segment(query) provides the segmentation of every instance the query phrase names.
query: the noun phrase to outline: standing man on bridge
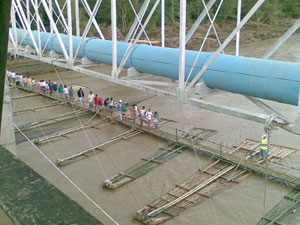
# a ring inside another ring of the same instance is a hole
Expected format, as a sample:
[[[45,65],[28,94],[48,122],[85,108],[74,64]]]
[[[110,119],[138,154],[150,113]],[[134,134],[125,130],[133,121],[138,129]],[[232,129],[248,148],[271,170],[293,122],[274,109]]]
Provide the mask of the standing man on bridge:
[[[261,155],[264,160],[268,157],[268,141],[267,134],[263,134],[261,142]]]

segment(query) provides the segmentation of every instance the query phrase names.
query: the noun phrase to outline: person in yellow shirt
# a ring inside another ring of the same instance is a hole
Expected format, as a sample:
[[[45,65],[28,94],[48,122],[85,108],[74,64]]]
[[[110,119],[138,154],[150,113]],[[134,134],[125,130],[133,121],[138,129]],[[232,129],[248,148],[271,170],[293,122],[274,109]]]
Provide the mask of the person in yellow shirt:
[[[263,134],[261,142],[261,155],[263,159],[266,159],[268,156],[268,142],[267,135],[265,134]]]

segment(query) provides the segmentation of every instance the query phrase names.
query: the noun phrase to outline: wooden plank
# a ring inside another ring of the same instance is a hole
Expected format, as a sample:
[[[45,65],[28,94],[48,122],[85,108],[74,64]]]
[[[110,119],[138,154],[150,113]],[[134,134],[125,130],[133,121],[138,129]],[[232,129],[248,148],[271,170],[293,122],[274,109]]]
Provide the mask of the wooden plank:
[[[155,163],[162,164],[164,163],[153,159],[151,159],[141,158],[141,160],[149,162],[154,162]]]
[[[124,138],[129,135],[133,136],[132,135],[133,133],[136,135],[140,134],[140,132],[135,130],[131,130],[124,132],[120,134],[119,135],[114,137],[110,140],[93,147],[89,148],[86,150],[80,152],[74,155],[67,157],[63,159],[58,159],[56,163],[57,165],[62,166],[69,162],[73,160],[75,160],[79,158],[84,155],[86,155],[95,150],[103,150],[99,148],[102,148],[107,145],[120,140]]]
[[[25,98],[36,96],[38,96],[38,94],[34,93],[30,94],[24,95],[23,96],[19,96],[11,97],[11,100],[13,100]]]
[[[102,121],[99,124],[99,122],[84,126],[80,127],[73,128],[66,131],[60,132],[54,135],[42,138],[41,138],[35,142],[35,143],[40,145],[46,142],[63,137],[68,138],[68,136],[67,135],[83,129],[92,128],[94,128],[96,124],[97,125],[104,124],[108,124],[108,122]]]
[[[188,197],[194,193],[198,191],[202,188],[209,184],[221,176],[225,174],[234,168],[234,166],[230,166],[225,169],[221,171],[214,176],[207,180],[191,190],[186,193],[175,200],[165,205],[164,206],[157,209],[147,214],[147,216],[152,217],[156,215],[162,211],[165,210],[170,207],[176,204],[182,200]]]
[[[30,108],[25,109],[14,112],[13,111],[13,116],[14,116],[25,113],[32,111],[30,112],[35,112],[39,110],[44,110],[49,108],[54,107],[60,106],[65,104],[67,103],[61,102],[56,102],[58,103],[54,103],[52,104],[46,105]]]

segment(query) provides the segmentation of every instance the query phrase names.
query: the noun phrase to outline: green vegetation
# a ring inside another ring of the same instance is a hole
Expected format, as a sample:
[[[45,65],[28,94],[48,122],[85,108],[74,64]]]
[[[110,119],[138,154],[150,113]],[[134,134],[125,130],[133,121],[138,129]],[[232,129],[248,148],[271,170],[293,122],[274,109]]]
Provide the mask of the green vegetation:
[[[299,18],[300,14],[300,1],[294,0],[266,0],[266,1],[253,17],[251,20],[259,23],[272,24],[279,24],[283,18]],[[135,17],[135,15],[128,0],[118,0],[118,22],[119,32],[126,34]],[[224,0],[223,4],[216,21],[219,24],[227,23],[236,21],[236,14],[237,0]],[[167,25],[172,25],[178,22],[179,16],[179,8],[180,0],[166,0],[166,21]],[[187,22],[190,26],[195,21],[203,9],[202,0],[187,0]],[[110,27],[110,0],[103,0],[99,11],[95,17],[102,28]],[[154,31],[156,27],[160,26],[160,4],[146,29],[149,31]],[[243,0],[242,7],[242,17],[245,16],[257,1],[258,0]],[[81,11],[81,17],[82,29],[88,21],[88,16],[82,4],[80,5]],[[145,0],[131,0],[133,5],[137,12]],[[42,18],[46,26],[49,27],[49,22],[46,15],[43,11],[43,7],[41,7]],[[211,16],[213,16],[216,11],[221,0],[217,0],[211,11]],[[92,10],[97,0],[88,0],[88,1]],[[152,0],[147,13],[149,13],[156,0]],[[61,6],[65,4],[65,0],[59,0]],[[58,24],[58,25],[62,31],[62,26]],[[203,0],[207,3],[210,0]],[[66,8],[64,11],[66,15]],[[146,15],[144,19],[145,21]]]

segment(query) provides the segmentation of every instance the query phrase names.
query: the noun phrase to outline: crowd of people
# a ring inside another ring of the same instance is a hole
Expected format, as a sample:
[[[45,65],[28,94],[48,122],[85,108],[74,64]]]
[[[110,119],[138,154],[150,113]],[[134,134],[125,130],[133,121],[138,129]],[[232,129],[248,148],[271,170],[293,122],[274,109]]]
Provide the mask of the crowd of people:
[[[113,97],[107,98],[103,98],[94,93],[90,91],[87,97],[88,107],[93,110],[97,111],[102,114],[105,114],[112,117],[114,113],[120,120],[132,121],[135,124],[138,117],[140,126],[144,126],[144,122],[150,128],[152,123],[155,128],[159,128],[159,124],[160,120],[158,112],[156,110],[153,114],[151,108],[146,109],[144,105],[140,110],[135,103],[129,107],[129,103],[123,103],[122,99],[117,102],[114,101]],[[7,74],[9,81],[15,83],[15,85],[24,87],[32,89],[34,92],[38,88],[44,94],[63,99],[67,101],[73,101],[76,99],[74,97],[75,91],[72,86],[69,86],[61,84],[58,85],[56,82],[43,80],[36,82],[35,79],[28,76],[24,76],[13,71],[7,71]],[[77,91],[77,95],[80,105],[84,106],[85,93],[83,89],[79,88]]]

